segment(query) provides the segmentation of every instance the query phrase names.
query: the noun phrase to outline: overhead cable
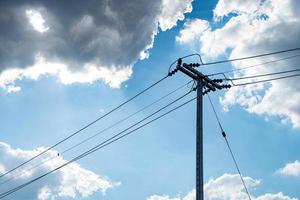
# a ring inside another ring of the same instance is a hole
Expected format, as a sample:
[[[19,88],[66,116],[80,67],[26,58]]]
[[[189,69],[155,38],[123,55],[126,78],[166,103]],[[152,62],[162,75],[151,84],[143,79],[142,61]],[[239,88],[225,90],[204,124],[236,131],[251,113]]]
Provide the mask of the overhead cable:
[[[119,105],[103,115],[99,117],[93,121],[89,123],[83,127],[64,138],[51,146],[43,151],[34,156],[27,160],[16,166],[11,169],[4,172],[0,175],[0,178],[12,172],[28,163],[52,149],[69,139],[73,137],[89,127],[107,116],[120,108],[131,101],[147,91],[161,82],[166,79],[170,75],[167,75],[165,76],[149,86],[138,93],[124,102]]]
[[[263,77],[267,76],[271,76],[281,74],[290,73],[292,72],[296,72],[300,71],[300,69],[296,69],[292,70],[289,70],[277,72],[268,73],[264,74],[260,74],[249,76],[240,77],[234,78],[227,78],[224,80],[228,80],[232,81],[237,80],[249,79]]]
[[[220,64],[225,63],[238,61],[250,59],[262,57],[273,55],[285,53],[290,52],[296,51],[300,50],[300,47],[298,48],[289,49],[278,51],[268,53],[253,55],[254,56],[249,56],[237,58],[224,60],[212,62],[202,63],[201,66],[212,65]]]
[[[129,115],[114,123],[100,131],[77,143],[66,149],[61,152],[58,153],[58,155],[51,157],[29,168],[28,168],[24,170],[29,171],[36,168],[41,166],[50,161],[54,160],[54,159],[59,157],[64,154],[94,138],[99,135],[111,129],[121,123],[131,118],[139,113],[140,113],[150,107],[166,98],[182,89],[193,81],[188,81],[188,82],[175,89],[159,98],[153,102],[143,107],[137,111]],[[20,173],[15,175],[2,182],[0,182],[0,186],[13,180],[21,176],[27,172],[22,172]]]
[[[215,73],[207,75],[208,76],[214,76],[219,75],[226,74],[238,71],[243,71],[251,68],[255,68],[260,66],[261,67],[265,65],[266,65],[278,62],[285,60],[291,59],[297,57],[299,57],[300,55],[300,54],[295,55],[286,57],[284,57],[282,58],[269,61],[257,64],[251,65],[244,67],[240,67],[236,69],[229,70]]]
[[[129,127],[110,138],[92,148],[69,161],[35,178],[8,191],[0,194],[0,199],[2,199],[11,194],[31,184],[48,175],[53,173],[62,168],[82,158],[111,144],[121,139],[126,136],[127,136],[159,119],[191,102],[197,98],[195,97],[193,98],[168,111],[149,121],[131,130],[130,129],[132,128],[143,121],[144,121],[157,113],[166,108],[172,104],[186,96],[190,93],[191,92],[189,92],[173,101],[160,109],[159,110],[144,118],[138,122]],[[130,130],[130,131],[124,134],[122,134],[128,130]]]
[[[239,175],[245,191],[249,199],[250,200],[251,200],[251,197],[246,185],[243,177],[240,170],[239,166],[231,148],[222,125],[219,118],[217,114],[214,106],[209,95],[209,94],[207,95],[212,109],[214,113],[214,115],[218,123],[219,127],[221,131],[221,133],[226,143],[226,144],[231,156],[234,163],[237,171]]]
[[[283,76],[274,78],[259,80],[255,81],[251,81],[237,84],[235,83],[231,86],[244,86],[254,84],[267,82],[271,82],[277,80],[285,79],[289,78],[296,77],[300,76],[300,74],[292,74],[294,75]]]

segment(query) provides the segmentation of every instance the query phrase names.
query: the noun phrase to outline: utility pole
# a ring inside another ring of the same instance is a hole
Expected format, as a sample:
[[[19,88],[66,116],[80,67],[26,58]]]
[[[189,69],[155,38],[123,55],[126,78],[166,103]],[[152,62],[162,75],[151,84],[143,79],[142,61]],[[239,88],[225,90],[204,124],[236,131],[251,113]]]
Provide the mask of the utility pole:
[[[203,188],[204,190],[203,175],[203,96],[209,92],[223,89],[224,88],[230,88],[230,85],[223,85],[217,84],[222,82],[222,79],[212,79],[193,68],[201,66],[201,64],[197,63],[189,63],[191,64],[182,63],[182,59],[178,59],[176,68],[169,72],[169,76],[175,74],[178,70],[193,79],[197,84],[197,102],[196,125],[196,200],[204,200],[204,193]]]
[[[196,200],[204,200],[204,193],[203,188],[204,184],[203,183],[203,84],[201,79],[197,81],[197,100],[196,127]]]

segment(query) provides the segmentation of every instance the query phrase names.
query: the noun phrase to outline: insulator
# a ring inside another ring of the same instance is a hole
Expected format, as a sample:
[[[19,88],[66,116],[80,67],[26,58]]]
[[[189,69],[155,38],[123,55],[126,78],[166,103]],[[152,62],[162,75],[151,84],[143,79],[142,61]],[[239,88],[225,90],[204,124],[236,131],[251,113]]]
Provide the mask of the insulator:
[[[225,84],[227,85],[223,85],[220,87],[225,88],[231,88],[231,85],[229,84]]]
[[[179,70],[177,66],[176,68],[171,71],[170,71],[168,75],[171,76],[175,74],[177,72],[179,72],[177,71]]]
[[[182,59],[180,57],[177,62],[177,65],[180,66],[181,66],[182,62]]]
[[[216,83],[222,83],[224,81],[221,79],[213,79],[212,81]]]
[[[199,67],[201,65],[198,63],[196,63],[196,67]]]
[[[225,137],[226,137],[226,134],[223,130],[222,132],[222,136]]]

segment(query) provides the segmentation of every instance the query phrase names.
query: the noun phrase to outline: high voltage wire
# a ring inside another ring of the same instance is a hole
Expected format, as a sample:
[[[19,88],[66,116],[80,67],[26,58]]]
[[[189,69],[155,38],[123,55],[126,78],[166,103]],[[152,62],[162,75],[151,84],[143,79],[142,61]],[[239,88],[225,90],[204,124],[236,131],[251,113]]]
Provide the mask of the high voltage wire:
[[[235,157],[229,143],[222,125],[218,116],[216,112],[215,108],[209,95],[209,94],[207,95],[211,106],[214,114],[217,121],[223,137],[226,143],[227,147],[234,162],[237,172],[238,172],[242,183],[245,191],[249,199],[250,200],[251,200],[251,197],[246,185],[243,177],[240,170],[239,166]]]
[[[106,132],[107,131],[121,123],[140,113],[150,107],[168,97],[176,92],[177,92],[192,82],[193,81],[188,81],[188,82],[175,89],[159,98],[151,103],[143,107],[137,111],[125,117],[102,130],[93,135],[74,145],[64,150],[56,156],[50,157],[50,158],[45,160],[34,166],[24,170],[29,171],[38,167],[48,162],[57,158],[61,155],[62,155],[79,146],[94,138],[102,133]],[[18,174],[14,176],[13,176],[6,180],[0,183],[0,186],[13,180],[23,175],[26,172],[22,172]]]
[[[237,69],[229,70],[215,73],[207,75],[208,76],[214,76],[219,75],[226,74],[238,71],[243,71],[247,69],[258,67],[273,63],[279,62],[285,60],[291,59],[297,57],[299,57],[300,55],[300,54],[298,54],[296,55],[290,56],[282,58],[269,61],[261,63],[248,66],[239,68]]]
[[[273,55],[284,53],[295,51],[296,51],[300,50],[300,47],[298,48],[289,49],[273,52],[263,54],[259,54],[251,56],[237,58],[225,60],[217,61],[213,62],[203,63],[199,66],[211,65],[222,64],[222,63],[233,62],[242,60],[246,60],[256,58],[268,56]]]
[[[238,61],[251,59],[255,58],[264,57],[272,55],[280,54],[290,52],[296,51],[300,50],[300,47],[296,48],[295,48],[278,51],[261,54],[257,54],[257,55],[243,57],[231,59],[217,61],[204,63],[200,54],[198,53],[191,54],[181,57],[181,59],[182,59],[194,56],[198,56],[200,61],[200,67],[203,66],[214,65],[221,64],[225,63]],[[249,68],[265,64],[276,62],[283,60],[289,59],[291,58],[300,56],[300,54],[298,55],[296,55],[268,62],[255,65],[247,67],[245,68]],[[169,67],[169,69],[168,71],[170,76],[171,69],[173,65],[177,63],[177,61],[174,61]],[[210,76],[222,74],[223,74],[223,72],[219,72],[221,73],[218,73],[207,75]],[[236,69],[236,70],[225,71],[225,73],[234,72],[232,71],[237,71],[240,69]]]
[[[284,76],[273,78],[261,80],[248,82],[236,84],[233,83],[232,87],[233,86],[242,86],[254,84],[266,82],[269,82],[277,80],[285,79],[295,77],[300,76],[300,74],[294,74],[292,75]]]
[[[271,76],[281,74],[289,73],[293,72],[297,72],[300,71],[300,69],[296,69],[292,70],[289,70],[277,72],[268,73],[264,74],[260,74],[249,76],[242,77],[232,78],[225,78],[225,80],[233,81],[236,80],[250,79],[255,78],[263,77],[267,76]]]
[[[148,90],[161,82],[166,79],[170,75],[167,75],[165,76],[149,86],[135,95],[119,105],[111,110],[100,117],[89,123],[83,127],[56,143],[45,150],[22,163],[11,169],[5,172],[0,175],[0,178],[12,172],[28,163],[38,157],[44,154],[55,147],[69,139],[86,129],[97,122],[104,118],[118,109],[131,101],[142,94]]]
[[[191,102],[197,98],[198,97],[195,97],[166,112],[151,120],[135,128],[134,127],[144,121],[148,119],[161,111],[170,106],[181,99],[182,99],[192,92],[192,90],[191,90],[180,97],[169,103],[151,114],[122,131],[90,149],[69,161],[55,168],[50,171],[43,174],[35,178],[8,191],[0,194],[0,199],[2,199],[7,196],[17,191],[50,174],[74,162],[82,158],[111,144],[123,138],[124,137],[129,135],[140,129],[157,120],[178,109]],[[126,133],[125,134],[126,131],[130,131]]]
[[[12,172],[28,163],[38,157],[44,154],[55,147],[86,129],[126,104],[134,99],[148,90],[161,82],[171,75],[169,74],[159,80],[140,92],[113,109],[108,112],[80,129],[74,132],[70,135],[61,140],[35,156],[29,159],[15,167],[1,174],[0,178]],[[138,124],[152,116],[161,110],[160,108],[159,110],[155,112],[149,116],[145,119],[145,118],[134,125],[109,139],[103,143],[97,145],[91,149],[62,165],[47,173],[42,175],[37,178],[30,181],[4,193],[0,194],[0,199],[1,199],[8,195],[45,176],[61,168],[98,150],[123,137],[125,135],[119,136],[119,135],[132,128]],[[215,62],[203,63],[200,54],[194,54],[188,55],[182,58],[186,58],[192,56],[199,56],[201,64],[201,66],[218,64],[243,60],[250,59],[267,56],[289,52],[296,51],[300,50],[300,48],[293,48],[295,49],[290,49],[268,53],[255,55],[246,57],[242,57],[233,59],[217,61]],[[249,82],[240,84],[232,84],[235,86],[239,86],[258,83],[263,82],[276,80],[298,76],[300,76],[300,74],[293,74],[295,75],[284,76],[275,78]],[[177,107],[166,113],[152,120],[125,134],[127,135],[160,118],[182,106],[186,104],[195,99],[194,98]],[[175,62],[170,65],[170,69],[171,67]],[[186,95],[190,93],[189,91]],[[178,101],[180,99],[174,101]],[[170,103],[173,104],[174,102]]]

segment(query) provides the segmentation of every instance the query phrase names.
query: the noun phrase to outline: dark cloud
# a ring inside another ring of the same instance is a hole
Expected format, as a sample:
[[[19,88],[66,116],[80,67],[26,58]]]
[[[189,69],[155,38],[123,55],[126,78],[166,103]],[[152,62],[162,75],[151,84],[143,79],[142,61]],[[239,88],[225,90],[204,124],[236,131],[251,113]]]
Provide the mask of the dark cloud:
[[[132,64],[139,56],[142,51],[152,42],[152,37],[157,27],[157,17],[161,9],[161,0],[133,0],[129,1],[119,0],[110,0],[97,1],[93,0],[83,1],[63,1],[59,0],[29,1],[8,1],[2,0],[0,3],[0,25],[1,29],[0,38],[0,71],[10,67],[17,67],[22,68],[33,64],[36,54],[39,53],[44,56],[47,60],[67,63],[74,69],[85,63],[93,63],[104,66],[124,66]],[[49,30],[43,33],[34,30],[28,19],[25,11],[34,10],[39,12],[45,20],[45,26],[49,27]]]

